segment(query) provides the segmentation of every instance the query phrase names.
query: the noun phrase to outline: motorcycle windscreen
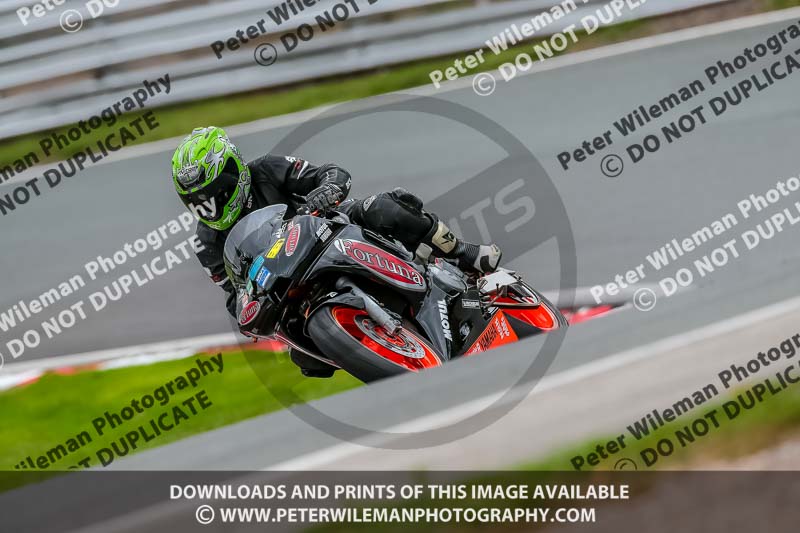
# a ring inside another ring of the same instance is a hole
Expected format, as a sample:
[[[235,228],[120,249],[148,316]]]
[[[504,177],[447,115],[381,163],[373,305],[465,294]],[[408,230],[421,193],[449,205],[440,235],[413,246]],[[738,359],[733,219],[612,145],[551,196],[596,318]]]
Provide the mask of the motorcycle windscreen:
[[[277,204],[250,213],[239,221],[230,232],[226,240],[224,248],[224,263],[229,278],[237,288],[245,286],[248,278],[248,272],[253,260],[269,249],[275,239],[280,235],[281,229],[285,223],[284,218],[287,208],[286,204]]]

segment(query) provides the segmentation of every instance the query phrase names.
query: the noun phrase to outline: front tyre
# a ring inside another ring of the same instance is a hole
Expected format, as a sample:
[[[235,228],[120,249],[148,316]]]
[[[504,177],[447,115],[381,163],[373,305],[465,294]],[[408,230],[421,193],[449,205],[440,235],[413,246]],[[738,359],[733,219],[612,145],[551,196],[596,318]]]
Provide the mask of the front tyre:
[[[328,305],[317,310],[310,318],[308,324],[308,333],[316,345],[326,356],[335,361],[346,371],[364,382],[370,382],[393,376],[442,365],[442,360],[423,338],[411,329],[408,323],[404,321],[400,330],[396,335],[390,335],[373,321],[364,310],[340,305]]]

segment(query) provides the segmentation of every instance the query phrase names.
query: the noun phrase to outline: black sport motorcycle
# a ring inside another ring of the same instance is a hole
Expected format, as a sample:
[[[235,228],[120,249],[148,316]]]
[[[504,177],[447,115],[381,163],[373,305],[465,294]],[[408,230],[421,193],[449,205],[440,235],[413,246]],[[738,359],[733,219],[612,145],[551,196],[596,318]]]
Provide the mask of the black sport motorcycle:
[[[414,262],[414,256],[400,244],[350,222],[346,216],[334,211],[325,218],[301,214],[285,221],[286,206],[281,204],[255,211],[236,223],[226,241],[224,255],[227,272],[238,291],[237,314],[240,331],[249,337],[275,339],[349,373],[365,382],[439,366],[454,357],[469,356],[530,336],[568,326],[562,313],[514,272],[504,269],[479,277],[468,275],[449,262],[437,259],[424,265]]]

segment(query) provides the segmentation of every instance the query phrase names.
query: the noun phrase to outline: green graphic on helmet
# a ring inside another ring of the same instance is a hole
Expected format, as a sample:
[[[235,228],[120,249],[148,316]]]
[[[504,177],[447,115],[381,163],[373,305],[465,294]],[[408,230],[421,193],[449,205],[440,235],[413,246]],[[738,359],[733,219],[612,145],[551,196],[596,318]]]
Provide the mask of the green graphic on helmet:
[[[249,197],[251,178],[249,168],[239,152],[220,127],[197,128],[180,143],[172,158],[172,173],[175,188],[183,203],[198,214],[203,223],[217,230],[227,230],[238,220]]]

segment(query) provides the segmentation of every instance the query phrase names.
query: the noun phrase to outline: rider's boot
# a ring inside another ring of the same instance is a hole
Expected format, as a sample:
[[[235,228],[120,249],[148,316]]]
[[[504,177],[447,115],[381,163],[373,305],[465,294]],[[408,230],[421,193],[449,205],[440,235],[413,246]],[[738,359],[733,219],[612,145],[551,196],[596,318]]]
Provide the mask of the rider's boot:
[[[502,252],[496,244],[486,245],[477,245],[458,239],[446,225],[433,215],[427,214],[433,221],[432,227],[422,240],[416,251],[416,256],[425,261],[432,255],[455,261],[458,267],[467,272],[478,273],[486,273],[495,271],[498,267],[502,257]]]

